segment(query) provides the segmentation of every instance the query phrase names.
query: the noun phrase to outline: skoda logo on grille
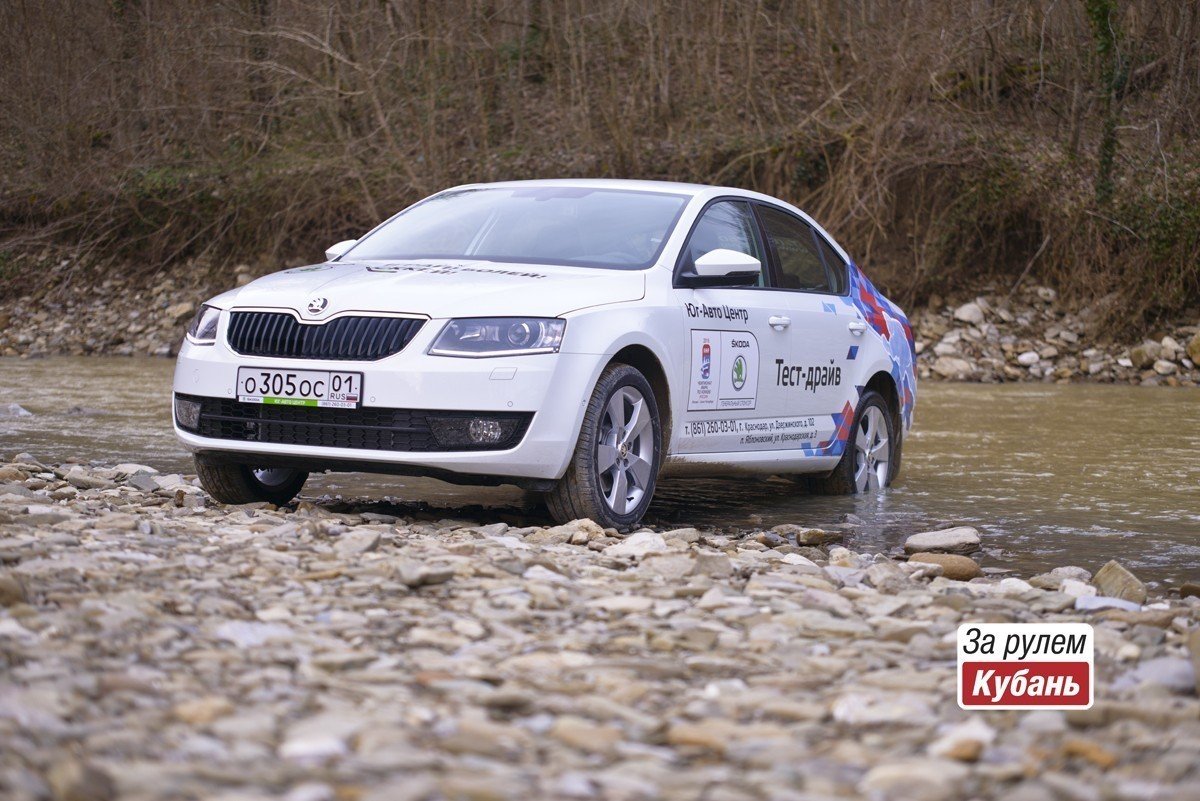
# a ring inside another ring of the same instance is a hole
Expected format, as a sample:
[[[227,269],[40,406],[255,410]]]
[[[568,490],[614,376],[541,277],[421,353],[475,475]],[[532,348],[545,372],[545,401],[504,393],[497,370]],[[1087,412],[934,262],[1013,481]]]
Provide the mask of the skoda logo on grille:
[[[327,298],[323,297],[314,297],[309,302],[307,306],[307,311],[311,314],[319,314],[327,308],[328,304]]]

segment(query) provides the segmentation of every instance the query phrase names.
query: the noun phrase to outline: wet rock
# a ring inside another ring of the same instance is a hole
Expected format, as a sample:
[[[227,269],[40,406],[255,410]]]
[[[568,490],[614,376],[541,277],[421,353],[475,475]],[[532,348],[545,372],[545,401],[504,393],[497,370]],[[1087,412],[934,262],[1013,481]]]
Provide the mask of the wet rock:
[[[1180,585],[1179,592],[1181,598],[1200,597],[1200,582],[1185,582]]]
[[[1134,574],[1112,559],[1104,565],[1093,577],[1092,582],[1100,595],[1112,598],[1116,598],[1140,605],[1145,603],[1147,596],[1146,587]]]
[[[797,545],[808,546],[819,546],[841,541],[844,537],[844,533],[790,524],[783,524],[774,527],[772,531],[785,538],[794,540]]]
[[[0,404],[0,420],[7,419],[12,419],[32,417],[33,414],[16,403]]]
[[[969,557],[946,553],[917,552],[909,557],[909,563],[920,562],[940,565],[942,569],[942,576],[949,579],[960,581],[968,581],[983,574],[979,564]]]
[[[908,537],[905,543],[905,551],[909,553],[930,552],[953,553],[965,554],[979,550],[981,543],[979,533],[975,528],[962,526],[952,528],[915,534]]]

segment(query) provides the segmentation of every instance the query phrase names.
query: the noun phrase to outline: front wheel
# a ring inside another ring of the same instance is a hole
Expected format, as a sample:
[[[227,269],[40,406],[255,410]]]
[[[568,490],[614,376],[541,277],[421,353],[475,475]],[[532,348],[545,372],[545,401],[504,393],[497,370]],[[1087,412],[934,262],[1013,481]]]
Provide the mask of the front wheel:
[[[248,465],[216,462],[198,453],[195,457],[197,473],[203,489],[219,503],[238,504],[265,502],[281,505],[288,503],[298,494],[308,478],[307,472],[289,468],[255,468]]]
[[[601,526],[621,529],[631,528],[641,520],[652,498],[661,461],[661,438],[659,411],[651,387],[640,371],[628,365],[612,364],[603,371],[588,405],[575,451],[564,476],[546,496],[547,508],[558,523],[589,517]]]
[[[852,429],[840,462],[830,475],[810,480],[811,489],[820,494],[834,495],[859,494],[877,491],[887,487],[897,472],[899,452],[891,414],[885,401],[878,393],[871,391],[864,394],[855,413]]]

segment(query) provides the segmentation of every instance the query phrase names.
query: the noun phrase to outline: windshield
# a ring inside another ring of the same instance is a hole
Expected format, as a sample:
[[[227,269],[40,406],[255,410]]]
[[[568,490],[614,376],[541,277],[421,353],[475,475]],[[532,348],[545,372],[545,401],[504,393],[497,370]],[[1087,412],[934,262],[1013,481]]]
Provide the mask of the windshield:
[[[563,265],[637,270],[653,265],[689,197],[666,193],[572,187],[470,188],[442,193],[409,208],[376,229],[348,252],[342,260],[377,260],[446,258]]]

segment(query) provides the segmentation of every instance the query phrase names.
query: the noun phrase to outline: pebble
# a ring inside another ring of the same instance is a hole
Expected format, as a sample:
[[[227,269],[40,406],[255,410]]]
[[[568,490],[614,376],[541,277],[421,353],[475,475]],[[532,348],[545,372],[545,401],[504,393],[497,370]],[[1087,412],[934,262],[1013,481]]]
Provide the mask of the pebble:
[[[641,558],[651,553],[663,552],[667,550],[667,544],[663,536],[653,531],[639,531],[630,535],[618,543],[608,546],[604,550],[605,555],[613,557],[626,557]]]
[[[452,520],[347,500],[306,502],[297,509],[173,505],[174,494],[204,499],[192,476],[156,476],[136,466],[25,468],[13,461],[0,498],[0,674],[0,797],[18,800],[170,797],[231,799],[628,798],[866,798],[877,799],[1141,798],[1131,787],[1153,786],[1158,797],[1184,798],[1195,789],[1200,604],[1146,587],[1145,604],[1092,594],[1115,573],[1067,567],[1033,577],[976,573],[960,553],[914,551],[906,562],[855,550],[855,524],[836,531],[846,544],[799,545],[811,526],[739,534],[686,527],[619,538],[586,520],[551,528],[477,509]],[[963,713],[956,704],[954,637],[960,623],[979,621],[1090,621],[1096,630],[1096,706],[1083,712]],[[924,532],[952,548],[979,548],[978,532]],[[51,496],[69,486],[76,493],[56,503]]]
[[[960,581],[968,581],[982,575],[982,571],[978,563],[968,557],[954,554],[942,553],[916,552],[909,557],[909,563],[920,562],[940,565],[942,569],[942,576],[949,579]]]
[[[905,543],[905,551],[911,553],[939,552],[964,554],[978,551],[981,543],[979,532],[971,527],[962,526],[952,528],[915,534],[908,537]]]

